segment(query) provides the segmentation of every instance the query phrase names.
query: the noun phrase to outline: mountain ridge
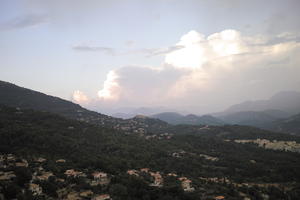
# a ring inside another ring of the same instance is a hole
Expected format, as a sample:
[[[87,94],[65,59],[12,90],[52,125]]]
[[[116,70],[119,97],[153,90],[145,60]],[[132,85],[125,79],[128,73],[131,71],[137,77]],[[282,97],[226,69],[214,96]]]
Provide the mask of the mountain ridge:
[[[297,114],[300,110],[300,92],[296,91],[282,91],[273,95],[273,96],[266,100],[247,101],[237,104],[233,105],[226,109],[223,113],[226,114],[235,112],[248,111],[254,111],[275,110],[279,110],[290,113],[290,115]]]

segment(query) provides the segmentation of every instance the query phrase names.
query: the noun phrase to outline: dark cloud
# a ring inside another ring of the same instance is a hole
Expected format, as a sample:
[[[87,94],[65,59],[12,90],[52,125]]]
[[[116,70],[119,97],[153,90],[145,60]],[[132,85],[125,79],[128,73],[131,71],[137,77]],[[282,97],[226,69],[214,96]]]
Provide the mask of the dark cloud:
[[[0,31],[5,31],[7,30],[20,29],[35,26],[39,24],[46,23],[48,20],[47,16],[43,15],[39,15],[31,14],[30,15],[26,15],[17,17],[6,22],[0,24]]]

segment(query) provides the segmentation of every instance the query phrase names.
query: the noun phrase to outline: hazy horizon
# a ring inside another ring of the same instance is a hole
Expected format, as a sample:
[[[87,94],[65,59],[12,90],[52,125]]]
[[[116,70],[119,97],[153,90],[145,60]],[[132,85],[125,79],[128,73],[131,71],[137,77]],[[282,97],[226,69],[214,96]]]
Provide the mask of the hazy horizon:
[[[86,1],[76,0],[59,1],[55,0],[2,0],[0,4],[0,80],[11,82],[15,84],[75,102],[87,108],[107,113],[123,108],[152,108],[189,113],[202,114],[222,111],[232,105],[248,100],[267,99],[281,91],[300,91],[300,26],[299,15],[300,2],[296,0],[249,1],[235,0],[214,1],[198,0],[164,0],[142,1],[132,0],[118,1],[90,0]]]

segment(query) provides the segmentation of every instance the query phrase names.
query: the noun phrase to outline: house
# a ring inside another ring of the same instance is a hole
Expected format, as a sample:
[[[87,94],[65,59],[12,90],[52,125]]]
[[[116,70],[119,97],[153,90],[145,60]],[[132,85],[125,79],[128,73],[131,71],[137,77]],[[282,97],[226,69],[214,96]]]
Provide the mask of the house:
[[[15,157],[11,154],[8,154],[6,160],[9,162],[15,161]]]
[[[92,174],[92,175],[95,180],[104,179],[102,178],[107,178],[108,177],[106,173],[102,172],[97,172],[97,171]]]
[[[90,190],[88,190],[86,191],[80,192],[79,196],[85,198],[91,198],[94,193]]]
[[[56,178],[57,183],[58,182],[62,182],[60,183],[65,182],[65,179],[60,178]]]
[[[100,184],[101,185],[105,185],[109,184],[110,180],[107,173],[101,172],[94,172],[92,175],[94,179],[91,183],[92,186],[95,186]]]
[[[34,179],[42,180],[45,181],[43,180],[48,180],[50,176],[53,176],[53,173],[51,172],[41,172],[43,173],[39,176],[35,176],[37,177]]]
[[[133,169],[132,170],[128,170],[127,173],[127,174],[132,175],[139,176],[138,171]]]
[[[90,200],[111,200],[111,198],[109,194],[103,194],[95,196]]]
[[[28,163],[27,160],[23,159],[20,161],[15,163],[15,166],[18,167],[28,167]]]
[[[150,175],[154,178],[154,183],[150,184],[150,186],[154,186],[159,187],[163,186],[163,180],[162,175],[158,172],[155,173],[151,172],[150,171]]]
[[[16,176],[13,171],[9,171],[7,172],[0,172],[0,181],[8,181],[16,177]]]
[[[219,158],[207,155],[203,154],[199,154],[199,156],[207,160],[214,161],[218,161],[219,159]]]
[[[87,176],[83,173],[78,171],[75,171],[74,169],[71,169],[67,170],[65,171],[67,172],[63,173],[69,177],[71,176],[74,177]]]
[[[167,176],[170,176],[177,177],[177,174],[173,173],[168,173]]]
[[[64,159],[60,159],[56,160],[56,163],[65,163],[67,161]]]
[[[181,156],[179,153],[175,152],[173,154],[172,152],[172,157],[180,158]]]
[[[46,159],[41,157],[40,157],[34,161],[37,161],[35,162],[42,163],[46,161]]]
[[[181,185],[184,191],[189,192],[191,192],[195,190],[192,186],[191,188],[191,183],[193,182],[186,177],[181,177],[177,179],[181,181]]]
[[[42,194],[42,189],[38,184],[30,183],[29,186],[29,190],[32,192],[33,196],[40,195]]]
[[[1,162],[5,161],[4,155],[0,155],[0,162]]]

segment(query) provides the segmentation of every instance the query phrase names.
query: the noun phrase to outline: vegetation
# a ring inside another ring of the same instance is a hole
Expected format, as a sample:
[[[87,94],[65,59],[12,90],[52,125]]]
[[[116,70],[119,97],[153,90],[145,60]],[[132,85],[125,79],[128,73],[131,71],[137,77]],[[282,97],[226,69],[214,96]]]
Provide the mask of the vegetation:
[[[82,171],[100,170],[113,175],[110,185],[100,190],[112,195],[113,199],[210,199],[221,194],[229,199],[240,199],[239,193],[241,192],[252,198],[261,199],[263,194],[276,196],[285,199],[296,199],[299,194],[300,172],[300,156],[296,153],[270,150],[266,150],[250,144],[241,144],[223,141],[227,139],[238,139],[261,138],[283,140],[295,140],[300,141],[298,137],[265,131],[254,128],[237,126],[211,127],[207,130],[200,126],[190,126],[194,130],[199,130],[194,132],[186,127],[178,126],[165,130],[174,133],[170,139],[155,137],[146,139],[148,135],[160,134],[162,128],[147,135],[135,134],[128,134],[112,129],[95,126],[88,123],[67,119],[58,115],[30,110],[23,110],[1,106],[0,115],[0,153],[5,154],[12,153],[17,156],[29,160],[40,157],[46,158],[47,162],[43,168],[53,172],[57,177],[62,176],[64,171],[72,168]],[[163,187],[150,187],[146,178],[129,176],[125,173],[130,169],[140,169],[145,167],[161,173],[166,179]],[[28,183],[33,168],[29,168],[29,172],[20,172],[14,171],[18,178],[15,183],[5,184],[3,191],[8,199],[12,193],[18,194],[21,188]],[[177,179],[167,178],[167,173],[175,173],[180,177],[190,177],[195,188],[194,192],[188,193],[183,191]],[[53,196],[60,186],[50,181],[40,184],[48,196]],[[263,187],[253,186],[237,186],[242,183],[268,184]],[[88,187],[84,182],[75,181],[79,190]],[[54,162],[58,159],[66,159],[67,163],[60,165]],[[199,154],[219,158],[215,161],[207,159]],[[271,187],[270,183],[280,184],[280,187]],[[208,178],[217,178],[224,181],[213,181]]]

